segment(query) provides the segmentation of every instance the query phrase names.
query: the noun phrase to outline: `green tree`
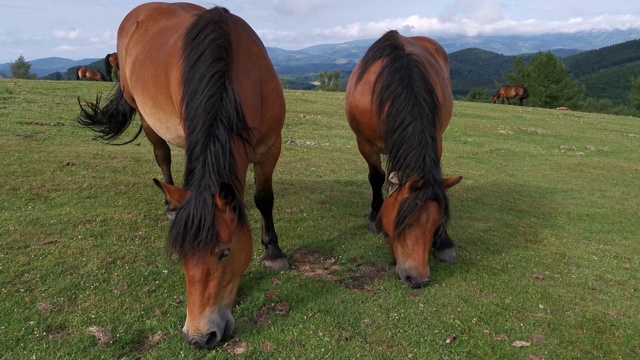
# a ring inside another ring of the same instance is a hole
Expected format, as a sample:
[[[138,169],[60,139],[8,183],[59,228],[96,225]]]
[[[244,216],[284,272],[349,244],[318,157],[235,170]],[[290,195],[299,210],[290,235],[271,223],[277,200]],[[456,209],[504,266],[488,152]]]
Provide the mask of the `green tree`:
[[[503,75],[504,79],[511,84],[517,84],[525,86],[529,90],[530,96],[526,104],[530,106],[548,108],[565,107],[577,109],[582,101],[586,90],[584,85],[581,85],[574,81],[566,66],[554,55],[550,52],[538,52],[531,57],[529,66],[526,65],[523,58],[519,57],[514,61],[513,69],[513,73]]]
[[[289,83],[288,79],[283,77],[279,77],[279,79],[281,86],[283,90],[288,89],[289,89]]]
[[[341,72],[337,71],[334,71],[330,73],[325,70],[318,75],[319,80],[319,84],[317,87],[318,90],[327,91],[332,91],[334,92],[339,90],[340,86],[339,77]]]
[[[628,96],[632,107],[636,112],[640,113],[640,76],[636,77],[635,77],[631,79],[632,86],[631,90]]]
[[[36,79],[36,74],[30,74],[31,64],[30,65],[21,54],[18,59],[10,64],[10,69],[12,76],[17,79]]]
[[[487,98],[487,90],[485,89],[472,89],[468,94],[465,100],[467,101],[474,102],[485,102]]]

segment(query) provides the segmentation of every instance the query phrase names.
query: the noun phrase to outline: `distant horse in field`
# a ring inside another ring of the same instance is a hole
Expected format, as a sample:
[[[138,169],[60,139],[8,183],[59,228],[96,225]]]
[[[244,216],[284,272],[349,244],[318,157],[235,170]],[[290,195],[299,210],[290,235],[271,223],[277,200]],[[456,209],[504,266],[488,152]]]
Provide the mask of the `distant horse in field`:
[[[442,136],[450,121],[453,109],[453,99],[448,58],[440,44],[427,37],[403,37],[396,31],[389,31],[370,47],[351,75],[346,89],[346,117],[356,136],[358,148],[368,165],[368,177],[372,191],[369,230],[384,232],[396,262],[396,272],[400,279],[413,288],[425,287],[430,281],[429,263],[431,250],[440,262],[457,263],[454,244],[447,232],[449,205],[446,189],[460,182],[462,177],[443,179],[440,160],[442,153]],[[381,154],[387,154],[387,171],[390,183],[387,199],[383,197],[382,188],[386,179],[381,160]]]
[[[80,67],[77,71],[76,76],[76,80],[81,80],[83,79],[95,81],[105,81],[105,77],[103,73],[98,70],[91,69],[84,67]]]
[[[110,53],[105,56],[104,63],[106,73],[105,75],[106,81],[112,82],[113,80],[118,81],[119,77],[119,65],[118,60],[117,53]]]
[[[524,102],[529,96],[529,92],[526,87],[518,85],[513,86],[505,85],[500,88],[495,94],[492,99],[492,103],[497,103],[499,99],[502,99],[502,105],[506,99],[510,106],[510,102],[509,100],[519,96],[519,106],[523,106]]]
[[[289,267],[286,257],[279,246],[272,213],[274,204],[272,177],[282,146],[281,132],[285,116],[285,99],[277,74],[259,37],[247,23],[224,8],[216,7],[209,10],[194,4],[182,3],[171,4],[158,2],[139,5],[125,17],[118,30],[117,54],[120,71],[120,83],[115,93],[102,108],[99,95],[94,103],[78,99],[81,109],[79,123],[100,133],[103,140],[116,139],[129,126],[135,113],[140,114],[143,130],[153,146],[155,158],[165,177],[165,182],[153,180],[163,192],[169,208],[176,211],[169,233],[168,247],[182,259],[186,279],[187,313],[183,331],[186,340],[197,347],[212,348],[231,336],[234,326],[232,311],[239,284],[252,259],[253,240],[245,205],[245,183],[249,164],[253,164],[254,202],[262,218],[261,241],[265,248],[263,262],[270,270],[282,270]],[[186,161],[183,188],[174,186],[171,176],[171,155],[167,141],[186,150]]]

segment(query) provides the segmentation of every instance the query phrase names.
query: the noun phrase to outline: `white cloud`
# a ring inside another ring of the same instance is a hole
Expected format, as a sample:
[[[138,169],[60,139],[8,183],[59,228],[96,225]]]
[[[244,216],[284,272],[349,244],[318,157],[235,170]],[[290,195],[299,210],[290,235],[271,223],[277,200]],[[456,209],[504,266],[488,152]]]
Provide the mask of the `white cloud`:
[[[73,30],[56,30],[53,32],[53,36],[58,39],[66,39],[73,40],[81,38],[83,35],[83,30],[77,28]]]
[[[337,2],[336,0],[281,0],[276,3],[275,10],[279,13],[286,15],[291,15],[305,17],[331,7],[331,6]]]
[[[488,22],[465,18],[460,18],[453,21],[444,21],[440,18],[431,18],[414,15],[405,18],[387,19],[376,22],[362,23],[357,23],[325,29],[319,28],[314,29],[312,33],[317,37],[341,38],[346,40],[379,36],[390,29],[396,29],[406,35],[426,35],[430,36],[447,35],[465,35],[469,36],[484,35],[529,35],[547,33],[556,33],[560,32],[569,33],[592,30],[604,30],[640,28],[640,18],[632,15],[622,15],[618,16],[604,15],[587,20],[580,18],[576,18],[565,21],[556,21],[548,22],[537,20],[516,21],[503,19],[498,21]]]
[[[62,45],[57,47],[56,48],[55,46],[54,51],[58,51],[63,52],[73,51],[77,50],[77,48],[73,46],[66,45]]]
[[[257,35],[258,34],[262,41],[285,42],[291,41],[296,38],[296,33],[289,31],[282,31],[266,29],[256,30]]]

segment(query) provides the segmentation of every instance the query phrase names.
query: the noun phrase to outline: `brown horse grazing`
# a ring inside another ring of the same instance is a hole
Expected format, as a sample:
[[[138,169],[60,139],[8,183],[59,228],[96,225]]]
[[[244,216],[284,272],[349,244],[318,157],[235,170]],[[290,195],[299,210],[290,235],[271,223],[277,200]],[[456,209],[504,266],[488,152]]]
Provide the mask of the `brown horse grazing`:
[[[183,330],[186,340],[197,347],[212,348],[230,336],[235,324],[231,311],[243,273],[247,270],[252,256],[252,237],[244,204],[246,176],[249,164],[253,163],[255,188],[254,202],[262,217],[262,243],[266,249],[263,261],[269,269],[280,270],[290,267],[279,245],[272,214],[273,206],[272,175],[281,151],[281,135],[285,114],[284,95],[276,72],[259,37],[245,21],[219,6],[208,10],[193,4],[148,3],[135,8],[125,18],[119,27],[117,49],[121,73],[120,86],[105,107],[100,108],[98,96],[95,103],[83,102],[79,123],[102,133],[101,139],[113,139],[125,131],[136,111],[142,117],[145,133],[154,146],[155,157],[161,167],[167,167],[170,156],[167,141],[186,150],[186,165],[183,188],[153,180],[164,192],[168,206],[178,210],[170,228],[168,245],[182,260],[185,272],[188,302],[186,321]]]
[[[97,81],[105,81],[105,77],[103,73],[98,70],[91,69],[84,67],[80,67],[77,71],[76,76],[76,80],[81,80],[83,79]]]
[[[430,282],[429,258],[432,246],[436,259],[449,263],[457,262],[453,242],[447,233],[446,226],[449,215],[449,204],[445,189],[459,183],[461,178],[443,179],[440,161],[442,153],[442,136],[451,118],[453,107],[453,99],[447,54],[438,43],[426,37],[404,37],[395,31],[389,31],[372,45],[353,72],[348,83],[346,95],[346,115],[349,123],[356,136],[358,148],[368,165],[372,196],[369,228],[373,231],[379,230],[385,233],[396,262],[396,272],[405,283],[414,288],[423,287]],[[385,179],[385,172],[382,167],[381,154],[387,154],[387,172],[392,183],[387,200],[383,198],[382,189]]]
[[[529,93],[526,87],[518,85],[513,86],[505,85],[500,88],[495,94],[492,99],[492,103],[497,103],[501,98],[504,105],[505,98],[510,106],[510,102],[509,100],[519,96],[519,106],[523,106],[524,100],[529,97]]]
[[[117,82],[119,75],[119,65],[118,60],[117,53],[110,53],[105,56],[104,63],[106,75],[105,74],[106,81],[112,82],[114,78]]]

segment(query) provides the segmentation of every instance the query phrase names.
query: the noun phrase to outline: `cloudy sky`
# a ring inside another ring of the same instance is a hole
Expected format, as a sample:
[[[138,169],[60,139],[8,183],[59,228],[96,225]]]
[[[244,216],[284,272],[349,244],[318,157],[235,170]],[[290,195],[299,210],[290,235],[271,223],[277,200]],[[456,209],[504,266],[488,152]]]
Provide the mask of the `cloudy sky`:
[[[396,29],[405,35],[424,35],[434,37],[451,34],[474,35],[533,34],[553,32],[571,32],[594,29],[640,28],[640,0],[612,0],[606,1],[584,0],[536,0],[528,1],[506,0],[253,0],[225,0],[207,1],[191,0],[207,8],[217,5],[224,6],[247,21],[261,37],[265,45],[293,50],[321,43],[336,43],[358,39],[378,37],[390,29]],[[98,58],[115,51],[117,29],[122,19],[133,7],[147,1],[125,0],[20,0],[0,3],[0,63],[13,61],[22,55],[28,60],[54,56],[79,60],[85,58]]]

